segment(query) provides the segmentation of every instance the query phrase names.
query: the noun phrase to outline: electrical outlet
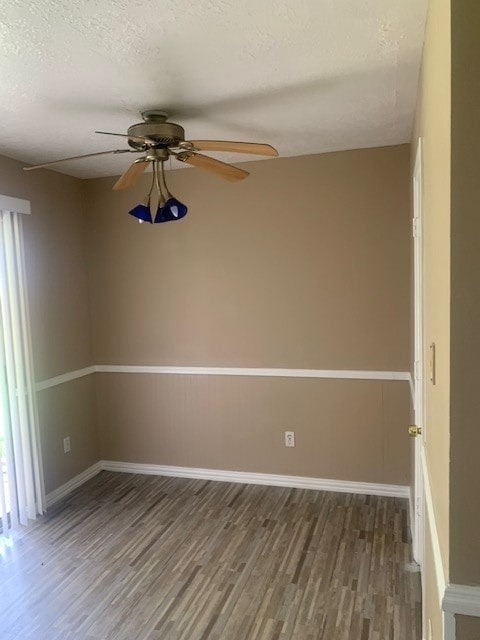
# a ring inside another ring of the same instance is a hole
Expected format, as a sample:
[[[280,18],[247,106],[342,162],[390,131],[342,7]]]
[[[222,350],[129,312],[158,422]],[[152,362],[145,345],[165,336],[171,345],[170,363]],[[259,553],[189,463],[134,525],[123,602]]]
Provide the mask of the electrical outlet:
[[[285,431],[285,446],[288,447],[295,447],[295,432],[291,431]]]
[[[69,453],[71,450],[71,445],[70,436],[63,438],[64,453]]]

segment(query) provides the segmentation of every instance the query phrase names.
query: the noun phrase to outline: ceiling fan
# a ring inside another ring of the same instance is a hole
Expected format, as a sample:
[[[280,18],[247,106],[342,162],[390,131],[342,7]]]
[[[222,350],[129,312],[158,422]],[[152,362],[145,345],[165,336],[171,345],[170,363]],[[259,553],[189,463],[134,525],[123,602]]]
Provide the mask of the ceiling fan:
[[[95,131],[99,134],[125,137],[130,148],[111,150],[62,159],[24,168],[28,171],[48,167],[65,161],[110,154],[133,153],[144,154],[131,164],[113,186],[113,190],[127,189],[137,183],[148,165],[152,165],[152,179],[149,191],[144,200],[128,212],[140,222],[159,223],[178,220],[184,217],[188,211],[187,207],[173,196],[168,189],[165,179],[164,164],[170,157],[218,175],[229,181],[240,181],[250,174],[244,170],[202,154],[198,151],[222,151],[271,156],[278,156],[277,150],[267,144],[206,140],[186,141],[183,127],[175,123],[167,122],[168,114],[161,110],[150,110],[142,113],[143,122],[130,126],[126,134]]]
[[[154,174],[160,164],[163,172],[163,164],[169,157],[216,174],[229,181],[238,181],[247,177],[249,172],[200,153],[200,151],[220,151],[269,156],[274,157],[278,156],[277,150],[268,144],[209,140],[200,140],[186,141],[183,127],[175,123],[167,121],[168,114],[161,110],[149,110],[141,113],[143,121],[129,127],[126,134],[97,131],[95,133],[127,138],[128,145],[132,148],[110,150],[62,159],[24,168],[28,171],[51,166],[66,161],[110,154],[133,153],[143,153],[142,157],[136,159],[126,170],[113,186],[114,190],[126,189],[136,184],[149,164],[153,163]]]

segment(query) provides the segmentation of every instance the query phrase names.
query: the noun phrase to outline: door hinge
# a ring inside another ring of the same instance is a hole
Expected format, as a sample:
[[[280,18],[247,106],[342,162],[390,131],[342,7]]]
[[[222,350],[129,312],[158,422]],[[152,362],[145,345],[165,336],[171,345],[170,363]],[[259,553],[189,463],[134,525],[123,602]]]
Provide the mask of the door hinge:
[[[420,498],[417,498],[416,501],[416,515],[419,517],[423,516],[422,515],[421,502]]]
[[[416,238],[418,235],[418,220],[417,218],[413,218],[412,221],[412,233],[414,238]]]

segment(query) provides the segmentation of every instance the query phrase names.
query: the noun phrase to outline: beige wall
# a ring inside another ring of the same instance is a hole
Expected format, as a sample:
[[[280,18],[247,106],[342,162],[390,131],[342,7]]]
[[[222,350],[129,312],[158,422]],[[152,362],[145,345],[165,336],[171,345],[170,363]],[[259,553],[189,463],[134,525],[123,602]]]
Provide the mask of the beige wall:
[[[170,189],[190,206],[190,214],[178,224],[140,225],[126,213],[145,195],[148,177],[136,188],[126,192],[111,192],[112,178],[87,181],[84,188],[90,228],[89,258],[94,357],[97,364],[312,368],[405,371],[409,370],[409,147],[402,146],[247,163],[251,176],[244,183],[232,185],[197,170],[172,170],[167,177]],[[338,478],[351,480],[407,484],[409,480],[409,452],[405,429],[409,416],[408,382],[382,382],[117,374],[97,375],[101,456],[108,459]],[[294,450],[283,447],[283,431],[295,429],[298,443]]]
[[[0,157],[0,192],[5,195],[31,200],[32,215],[23,217],[28,287],[36,377],[40,380],[92,364],[89,306],[88,302],[85,245],[86,220],[83,214],[81,181],[52,171],[23,172],[23,164],[7,158]]]
[[[452,215],[451,240],[452,260],[451,283],[451,486],[450,578],[453,583],[480,585],[480,513],[478,491],[480,484],[480,470],[478,459],[480,448],[480,398],[478,384],[480,377],[480,187],[480,86],[478,82],[480,71],[480,5],[477,0],[452,0]]]
[[[408,444],[405,437],[405,425],[408,420],[408,383],[341,380],[316,380],[219,376],[186,376],[118,373],[97,375],[98,413],[102,459],[254,472],[307,476],[380,483],[408,484]],[[295,430],[297,446],[293,449],[284,447],[283,430]]]
[[[437,348],[437,385],[427,384],[426,397],[427,460],[446,583],[480,585],[480,513],[478,502],[480,431],[477,426],[480,407],[478,391],[480,339],[478,333],[480,317],[480,240],[478,172],[480,165],[480,90],[476,81],[480,56],[480,5],[474,0],[430,0],[414,139],[422,138],[423,152],[425,234],[425,348],[434,340]],[[425,574],[427,614],[438,619],[439,609],[436,583],[432,571]],[[457,639],[480,637],[478,620],[457,616]],[[427,552],[431,545],[427,526]],[[436,598],[436,612],[433,607]]]
[[[419,139],[422,144],[424,239],[424,329],[425,363],[429,361],[428,347],[434,341],[436,348],[436,385],[426,381],[425,406],[426,456],[434,510],[445,577],[448,581],[449,561],[449,533],[450,381],[450,160],[451,152],[450,129],[451,99],[450,77],[450,0],[430,0],[428,12],[422,66],[418,92],[412,147],[412,168]],[[443,637],[442,620],[432,549],[432,533],[427,520],[425,526],[424,608],[427,628],[430,620],[434,639]]]
[[[480,640],[480,618],[476,617],[456,615],[456,640]]]
[[[418,139],[422,139],[423,157],[424,268],[424,325],[425,363],[429,360],[428,347],[433,341],[436,346],[436,385],[426,382],[425,407],[426,453],[442,558],[446,575],[448,576],[449,542],[449,439],[450,353],[450,114],[450,0],[431,0],[428,14],[422,68],[418,96],[412,152],[416,151]],[[430,589],[436,590],[436,585],[426,585]]]
[[[111,192],[112,178],[87,181],[85,188],[91,235],[89,262],[94,331],[93,336],[95,362],[105,364],[157,364],[398,370],[409,370],[409,211],[408,192],[409,148],[405,146],[256,162],[245,165],[252,174],[245,183],[231,184],[197,170],[178,170],[167,173],[171,190],[191,206],[189,215],[178,224],[141,225],[125,213],[145,195],[149,178],[128,192]]]
[[[196,171],[174,171],[168,176],[171,187],[192,207],[189,217],[179,225],[141,226],[124,213],[142,193],[112,194],[109,189],[112,179],[81,182],[53,172],[23,173],[18,162],[2,159],[3,194],[31,199],[33,215],[25,220],[28,283],[37,381],[95,363],[215,365],[398,370],[408,370],[408,146],[248,164],[253,176],[243,185],[229,185]],[[119,394],[116,376],[99,376],[97,388],[102,458],[321,476],[344,479],[405,484],[409,481],[407,444],[403,432],[408,418],[408,383],[400,382],[211,378],[119,377],[128,384]],[[97,411],[93,377],[67,383],[38,393],[47,492],[52,490],[99,459],[96,430]],[[297,448],[287,451],[282,442],[284,429],[297,431]],[[90,293],[85,279],[85,237],[89,237]],[[62,438],[72,437],[72,454],[62,454]],[[139,407],[137,399],[153,388],[155,396]],[[93,307],[93,350],[90,339],[90,311]],[[164,398],[160,412],[156,396]]]
[[[41,430],[41,437],[42,452],[45,475],[45,488],[47,493],[55,489],[99,460],[99,452],[96,413],[95,394],[96,393],[94,376],[87,376],[38,392],[37,397]],[[63,438],[68,435],[71,439],[71,453],[63,454]]]
[[[31,200],[32,214],[22,218],[24,231],[28,295],[30,310],[35,373],[37,381],[92,364],[89,311],[85,262],[85,218],[82,214],[81,181],[50,171],[24,173],[21,163],[0,156],[0,194]],[[39,411],[46,490],[50,491],[98,460],[98,444],[95,430],[94,391],[91,380],[88,384],[70,383],[38,393]],[[72,437],[72,452],[66,456],[63,452],[63,437],[68,435]]]

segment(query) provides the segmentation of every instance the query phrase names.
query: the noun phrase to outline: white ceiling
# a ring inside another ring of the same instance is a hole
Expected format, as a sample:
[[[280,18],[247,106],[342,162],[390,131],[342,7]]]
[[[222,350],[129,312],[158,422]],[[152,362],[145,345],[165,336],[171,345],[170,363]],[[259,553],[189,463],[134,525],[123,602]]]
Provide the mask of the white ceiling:
[[[94,134],[94,129],[123,132],[139,118],[140,109],[162,107],[171,113],[170,119],[186,127],[186,138],[258,141],[275,145],[283,157],[346,149],[396,144],[410,141],[424,26],[426,0],[32,0],[1,0],[0,31],[0,153],[27,162],[38,163],[79,154],[124,147],[124,140]],[[66,163],[57,169],[82,178],[122,173],[131,158],[119,155]],[[228,161],[249,159],[244,156],[226,154],[216,156]]]

